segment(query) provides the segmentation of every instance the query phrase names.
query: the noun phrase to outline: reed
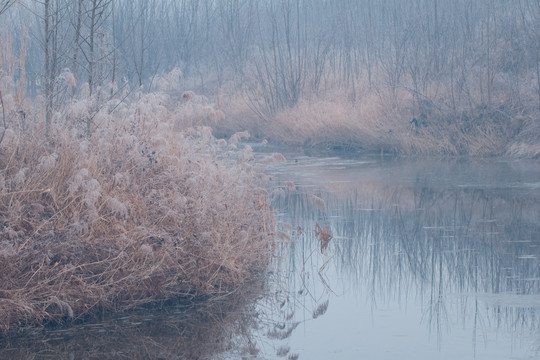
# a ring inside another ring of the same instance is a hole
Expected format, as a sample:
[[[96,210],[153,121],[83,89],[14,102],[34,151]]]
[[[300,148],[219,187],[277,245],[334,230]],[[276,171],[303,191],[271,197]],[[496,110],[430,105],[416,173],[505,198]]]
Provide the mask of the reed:
[[[254,103],[252,98],[239,95],[223,99],[226,118],[215,127],[222,135],[247,128],[251,133],[276,143],[298,146],[325,148],[348,148],[407,155],[446,155],[538,157],[538,146],[537,103],[526,97],[518,101],[501,89],[488,105],[479,97],[456,100],[448,89],[441,86],[446,80],[426,85],[425,92],[421,94],[406,84],[392,86],[376,79],[371,86],[367,79],[359,78],[355,84],[356,94],[351,96],[350,91],[337,84],[317,93],[306,93],[292,106],[278,109],[273,113],[264,113],[256,109],[250,113],[245,104]]]
[[[82,137],[77,125],[78,118],[68,109],[57,115],[50,138],[44,138],[42,128],[36,126],[23,131],[10,123],[0,144],[0,333],[7,334],[22,327],[80,320],[93,315],[134,308],[146,304],[177,298],[193,299],[231,293],[267,266],[272,250],[273,223],[265,198],[260,177],[248,160],[213,137],[209,128],[184,128],[180,125],[186,118],[162,105],[160,94],[139,94],[121,106],[105,106],[94,115],[91,137]]]

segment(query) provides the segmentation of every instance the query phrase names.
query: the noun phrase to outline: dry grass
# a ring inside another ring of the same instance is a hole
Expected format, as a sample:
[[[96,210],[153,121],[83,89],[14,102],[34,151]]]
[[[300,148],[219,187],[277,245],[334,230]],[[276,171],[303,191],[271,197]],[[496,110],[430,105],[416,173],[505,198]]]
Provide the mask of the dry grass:
[[[355,87],[355,95],[351,96],[350,91],[336,85],[320,92],[306,94],[293,107],[282,109],[274,114],[261,114],[248,106],[254,107],[254,100],[248,96],[237,95],[224,98],[226,118],[215,127],[222,135],[242,129],[249,129],[251,133],[274,142],[301,146],[351,148],[408,155],[457,155],[486,156],[503,155],[517,157],[538,157],[539,132],[537,124],[537,99],[529,99],[524,93],[519,101],[505,90],[503,84],[493,96],[492,105],[486,106],[480,97],[451,101],[450,86],[445,86],[444,79],[427,85],[423,95],[405,86],[393,87],[380,81],[369,87],[367,79],[359,79]],[[467,81],[473,85],[476,79],[472,78]]]
[[[24,326],[80,319],[94,314],[137,307],[144,304],[173,298],[228,294],[266,266],[271,252],[272,220],[256,173],[240,154],[227,149],[211,135],[209,127],[180,131],[180,122],[186,119],[168,111],[156,94],[139,95],[137,99],[121,107],[104,106],[94,117],[92,138],[82,138],[75,126],[67,126],[70,120],[76,124],[77,117],[57,114],[55,127],[50,139],[43,139],[41,129],[22,131],[10,125],[0,145],[0,331],[6,333]]]
[[[343,99],[321,99],[319,100],[301,101],[296,107],[284,110],[276,115],[275,120],[270,122],[268,129],[269,134],[276,134],[280,142],[310,146],[325,146],[335,144],[347,146],[353,146],[360,143],[372,146],[376,143],[380,130],[375,118],[368,115],[369,109],[363,109],[359,104],[352,104]]]
[[[253,136],[257,138],[262,138],[266,135],[262,133],[263,127],[263,120],[254,112],[249,99],[246,95],[246,91],[242,88],[238,89],[238,85],[230,83],[226,83],[220,89],[216,97],[219,108],[223,110],[225,115],[222,119],[215,124],[211,125],[216,136],[227,137],[238,131],[248,131]]]
[[[540,122],[533,116],[529,116],[514,122],[520,126],[520,130],[515,139],[506,150],[506,155],[514,157],[521,157],[540,158]]]
[[[420,111],[411,96],[402,91],[397,94],[398,100],[392,101],[383,95],[367,94],[352,104],[343,98],[333,99],[313,99],[309,101],[301,101],[294,108],[281,111],[270,121],[265,134],[272,140],[288,144],[321,147],[336,146],[348,148],[356,148],[372,151],[381,151],[403,154],[465,155],[480,156],[501,155],[511,142],[515,130],[512,130],[514,114],[500,111],[503,106],[488,111],[480,108],[466,109],[457,114],[452,110],[444,108],[431,110],[427,115],[421,113],[422,119],[417,115]]]

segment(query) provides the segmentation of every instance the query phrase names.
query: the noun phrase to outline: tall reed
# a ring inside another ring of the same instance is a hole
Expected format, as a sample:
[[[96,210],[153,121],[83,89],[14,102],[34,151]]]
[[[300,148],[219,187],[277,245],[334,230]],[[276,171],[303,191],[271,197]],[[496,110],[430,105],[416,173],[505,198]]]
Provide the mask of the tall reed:
[[[18,127],[15,117],[11,117],[0,146],[0,332],[6,333],[24,326],[81,319],[94,314],[126,309],[173,298],[221,295],[233,292],[256,273],[266,268],[271,252],[273,227],[260,177],[243,153],[214,138],[209,128],[182,128],[185,119],[178,107],[170,109],[164,102],[164,94],[137,94],[122,103],[112,100],[97,107],[87,104],[81,99],[73,102],[55,116],[51,136],[46,139],[40,126],[30,126],[25,130]],[[78,125],[84,123],[92,108],[91,136],[87,137]]]

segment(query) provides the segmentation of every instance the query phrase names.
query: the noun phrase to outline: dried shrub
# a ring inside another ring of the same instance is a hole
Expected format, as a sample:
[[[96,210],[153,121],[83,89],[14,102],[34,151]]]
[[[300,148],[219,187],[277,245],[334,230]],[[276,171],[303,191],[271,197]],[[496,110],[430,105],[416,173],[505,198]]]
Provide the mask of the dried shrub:
[[[40,128],[16,133],[14,139],[0,143],[0,330],[5,333],[26,325],[75,320],[99,313],[136,307],[148,303],[180,297],[196,297],[229,294],[266,267],[271,253],[273,224],[259,176],[241,152],[221,148],[208,127],[179,131],[178,118],[160,104],[158,95],[150,94],[95,117],[93,136],[84,139],[71,127],[56,126],[49,139],[41,138]],[[64,115],[65,123],[69,123],[69,115]]]

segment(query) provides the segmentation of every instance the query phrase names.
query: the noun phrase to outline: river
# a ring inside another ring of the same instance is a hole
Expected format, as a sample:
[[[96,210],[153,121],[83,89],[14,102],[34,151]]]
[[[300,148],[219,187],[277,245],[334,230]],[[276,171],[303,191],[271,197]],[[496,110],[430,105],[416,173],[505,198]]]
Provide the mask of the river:
[[[540,163],[534,160],[406,159],[346,153],[309,154],[302,150],[281,150],[288,160],[267,166],[269,197],[275,210],[277,233],[276,255],[267,278],[235,299],[192,307],[177,305],[108,319],[96,324],[83,324],[67,330],[50,330],[1,344],[0,357],[19,359],[33,358],[68,359],[118,358],[187,359],[486,359],[540,359],[540,210]],[[262,159],[277,148],[254,146],[256,158]]]
[[[276,185],[274,204],[285,232],[292,230],[292,238],[282,241],[280,251],[286,314],[295,314],[286,322],[298,325],[281,347],[288,349],[290,356],[309,359],[523,359],[540,358],[540,337],[538,311],[540,307],[540,167],[537,161],[438,159],[400,159],[375,156],[309,156],[291,152],[287,163],[274,167],[272,172]]]

